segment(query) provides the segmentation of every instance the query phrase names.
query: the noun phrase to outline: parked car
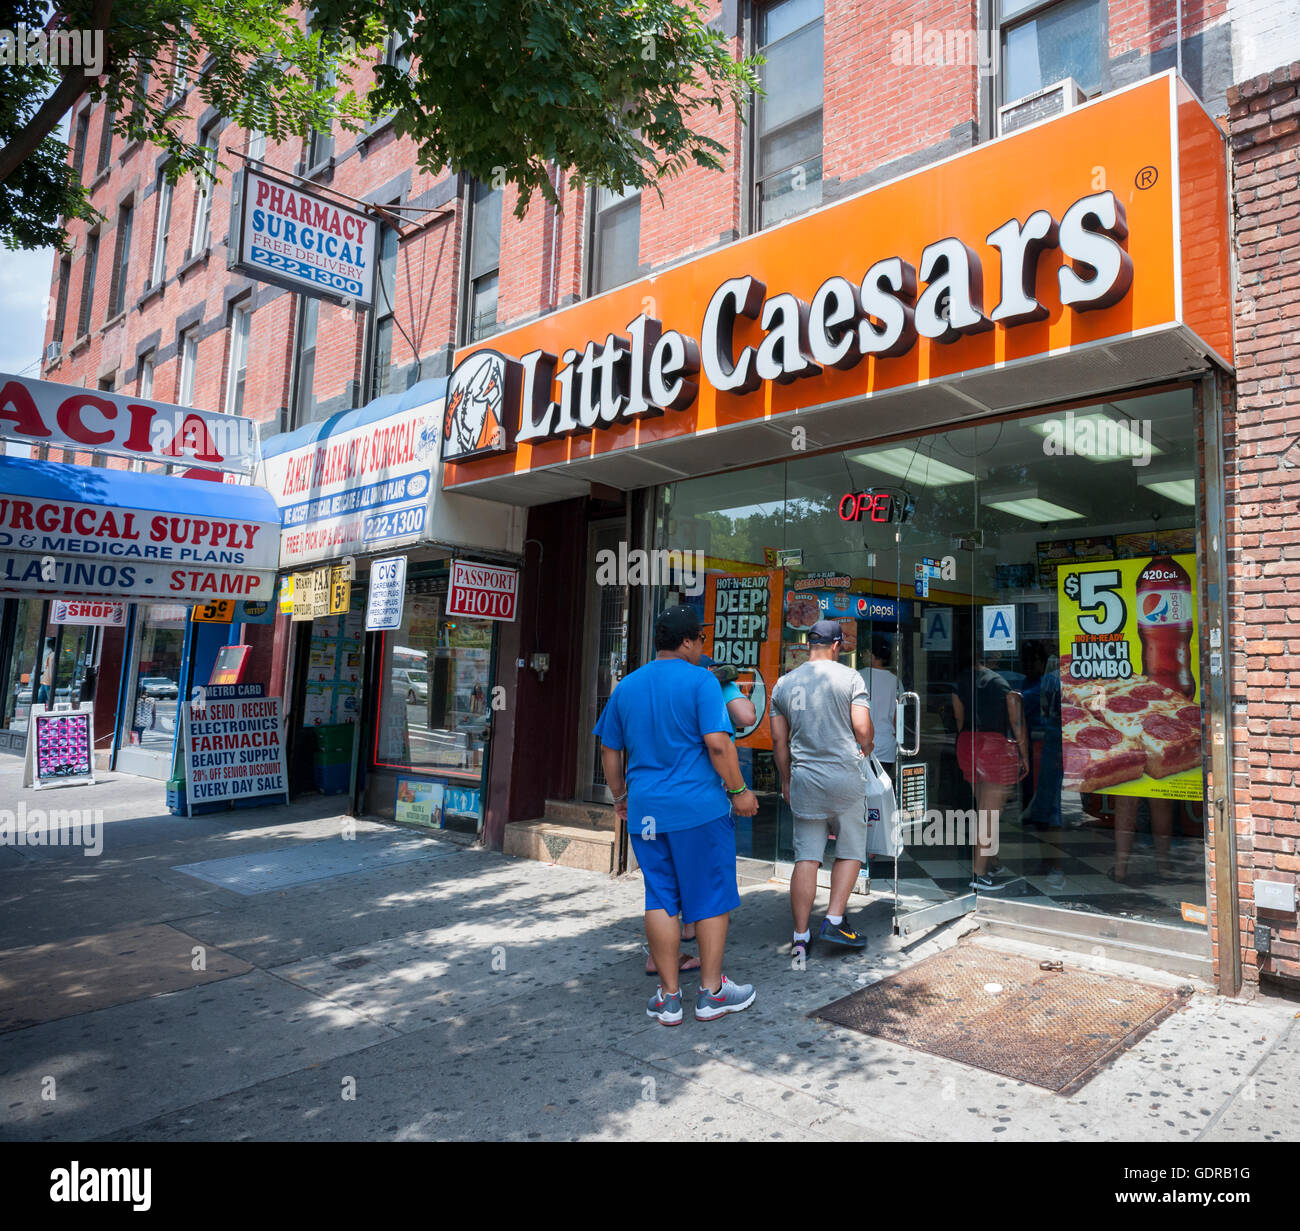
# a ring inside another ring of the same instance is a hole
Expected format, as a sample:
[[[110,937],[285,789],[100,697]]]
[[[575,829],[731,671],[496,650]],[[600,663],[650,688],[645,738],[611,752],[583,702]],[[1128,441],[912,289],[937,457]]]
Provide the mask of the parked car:
[[[426,671],[415,669],[407,669],[406,674],[407,692],[406,699],[408,704],[427,702],[428,694],[428,680]]]
[[[179,692],[177,683],[167,677],[141,677],[138,681],[138,687],[149,697],[162,699],[166,698],[177,699]]]

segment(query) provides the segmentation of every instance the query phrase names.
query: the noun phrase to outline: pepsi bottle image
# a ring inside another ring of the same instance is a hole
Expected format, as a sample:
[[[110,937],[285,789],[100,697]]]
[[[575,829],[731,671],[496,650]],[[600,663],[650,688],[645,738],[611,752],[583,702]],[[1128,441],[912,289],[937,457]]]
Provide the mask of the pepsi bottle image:
[[[1142,670],[1146,677],[1191,699],[1195,696],[1196,684],[1191,671],[1191,641],[1194,623],[1194,611],[1191,579],[1185,569],[1170,556],[1156,556],[1144,567],[1136,582],[1136,616],[1142,652]]]

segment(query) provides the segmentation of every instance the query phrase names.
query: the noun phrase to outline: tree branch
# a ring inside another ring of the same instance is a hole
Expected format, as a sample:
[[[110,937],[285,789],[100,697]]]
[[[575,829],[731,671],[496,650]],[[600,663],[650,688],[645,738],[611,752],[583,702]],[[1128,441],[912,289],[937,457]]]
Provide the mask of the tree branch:
[[[79,67],[63,76],[58,86],[12,140],[0,150],[0,183],[4,182],[27,157],[31,156],[95,79]],[[108,42],[108,26],[114,0],[96,0],[92,15],[92,28],[104,31],[105,44]]]

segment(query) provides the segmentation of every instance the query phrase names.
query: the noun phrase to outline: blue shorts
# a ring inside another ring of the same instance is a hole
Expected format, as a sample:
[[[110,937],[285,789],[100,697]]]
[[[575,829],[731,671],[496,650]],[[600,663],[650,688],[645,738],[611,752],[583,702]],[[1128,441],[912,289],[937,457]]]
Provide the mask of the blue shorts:
[[[735,822],[729,814],[713,821],[687,829],[658,834],[654,839],[645,839],[635,833],[629,834],[645,883],[645,911],[662,909],[673,917],[680,912],[685,924],[726,914],[740,905],[736,874]]]

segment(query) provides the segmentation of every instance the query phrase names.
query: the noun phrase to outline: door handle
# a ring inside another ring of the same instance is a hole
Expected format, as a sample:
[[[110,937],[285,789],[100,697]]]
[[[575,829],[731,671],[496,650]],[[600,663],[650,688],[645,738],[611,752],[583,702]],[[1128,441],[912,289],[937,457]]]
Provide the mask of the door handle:
[[[912,691],[906,691],[902,695],[896,709],[897,718],[896,739],[900,755],[907,756],[915,756],[919,751],[921,710],[919,693]],[[914,702],[916,723],[915,727],[916,743],[912,746],[905,746],[905,709],[909,699]]]

